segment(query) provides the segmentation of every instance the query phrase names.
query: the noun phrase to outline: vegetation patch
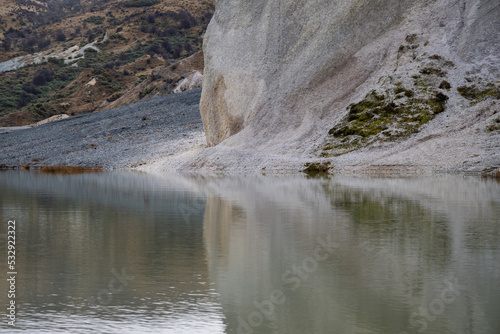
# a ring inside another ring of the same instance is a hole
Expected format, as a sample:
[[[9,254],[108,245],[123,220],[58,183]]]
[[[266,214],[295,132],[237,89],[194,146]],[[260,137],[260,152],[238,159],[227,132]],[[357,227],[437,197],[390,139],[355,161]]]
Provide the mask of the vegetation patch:
[[[116,93],[112,95],[105,101],[109,102],[113,102],[117,100],[124,95],[120,93]]]
[[[451,89],[451,85],[448,81],[444,80],[440,83],[439,87],[440,89],[444,89],[448,90]]]
[[[458,93],[465,98],[474,102],[478,102],[488,98],[500,99],[500,88],[492,83],[490,83],[483,87],[479,87],[475,85],[467,86],[462,86],[457,88]]]
[[[152,92],[154,89],[153,87],[149,87],[139,93],[139,98],[141,99],[143,98]]]
[[[310,176],[319,176],[328,174],[330,169],[330,162],[314,162],[312,163],[306,163],[305,166],[306,168],[301,172],[305,173]]]
[[[116,71],[112,70],[103,70],[105,69],[96,71],[96,77],[99,84],[112,90],[113,91],[118,91],[124,88],[123,82],[119,79],[121,79],[123,75]]]
[[[131,0],[126,3],[125,4],[126,7],[146,7],[155,5],[161,2],[159,1],[161,0]]]
[[[35,120],[39,120],[60,113],[58,109],[55,105],[57,99],[63,97],[56,94],[80,75],[81,69],[64,65],[58,62],[50,62],[46,64],[28,67],[14,72],[0,73],[0,115],[5,115],[20,110],[27,110],[32,114]],[[0,122],[0,125],[9,126],[10,124]]]
[[[439,64],[430,63],[420,70],[418,74],[412,74],[413,84],[405,84],[396,81],[398,76],[383,78],[378,82],[383,82],[382,87],[377,90],[372,90],[360,101],[347,106],[347,114],[339,123],[329,130],[329,136],[323,148],[322,156],[328,157],[341,155],[368,145],[392,141],[420,132],[421,127],[446,110],[446,105],[449,98],[445,93],[452,87],[445,79],[447,73],[438,67]],[[429,57],[432,61],[441,63],[446,61],[442,56],[434,55]],[[414,36],[408,36],[409,42],[414,42]],[[402,76],[406,77],[409,74],[403,73]]]
[[[437,67],[431,66],[426,66],[420,70],[420,73],[426,75],[435,75],[441,77],[442,77],[446,76],[446,72]]]
[[[33,4],[41,14],[31,18],[15,10],[16,20],[25,21],[25,25],[14,24],[5,28],[0,45],[0,52],[5,52],[3,60],[41,51],[49,52],[69,48],[74,45],[84,46],[97,40],[102,42],[94,44],[99,50],[86,49],[85,55],[74,56],[71,64],[65,64],[63,59],[48,58],[46,64],[32,65],[10,72],[0,73],[0,126],[9,126],[29,124],[53,113],[77,114],[94,111],[100,107],[104,101],[115,101],[119,95],[131,93],[135,82],[141,82],[162,67],[162,77],[169,77],[174,69],[170,65],[199,51],[203,42],[203,34],[214,13],[214,1],[208,0],[195,5],[189,2],[181,2],[163,5],[160,0],[145,0],[91,1],[87,5],[75,0],[48,0]],[[93,78],[97,79],[98,87],[84,86]],[[144,85],[142,94],[146,94],[152,80]],[[102,43],[106,32],[110,33],[108,39]],[[83,71],[87,72],[85,78],[78,78]],[[153,8],[146,7],[162,4]]]
[[[380,134],[384,139],[388,139],[402,136],[417,132],[421,125],[425,124],[437,115],[445,110],[445,105],[448,97],[442,93],[438,92],[426,98],[416,98],[414,91],[398,87],[384,94],[373,91],[366,95],[365,99],[348,107],[348,114],[346,119],[334,128],[330,129],[329,134],[334,137],[343,139],[348,137],[355,136],[363,140],[376,136]],[[407,99],[401,100],[400,94],[404,95]]]
[[[28,110],[30,110],[33,115],[35,120],[39,121],[49,117],[57,114],[59,112],[58,111],[55,107],[48,103],[37,103],[35,104],[30,106]]]
[[[39,168],[39,172],[45,174],[68,175],[76,174],[91,173],[99,173],[104,171],[101,167],[85,167],[73,166],[59,165],[57,166],[43,166]]]
[[[93,24],[99,25],[105,22],[105,17],[99,16],[91,16],[87,18],[83,21],[85,22]]]
[[[493,124],[489,125],[487,128],[488,131],[491,132],[496,131],[500,131],[500,117],[499,117],[493,121]]]

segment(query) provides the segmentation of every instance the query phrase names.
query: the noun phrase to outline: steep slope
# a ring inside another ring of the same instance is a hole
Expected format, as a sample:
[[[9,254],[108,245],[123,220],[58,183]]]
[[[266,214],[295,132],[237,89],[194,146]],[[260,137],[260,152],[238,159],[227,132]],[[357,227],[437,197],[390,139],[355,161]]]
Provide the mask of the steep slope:
[[[495,0],[452,1],[448,0],[388,1],[384,0],[328,1],[283,0],[275,2],[259,0],[219,0],[205,39],[205,80],[200,108],[209,146],[216,148],[206,150],[192,165],[197,168],[215,163],[221,170],[235,166],[272,167],[265,161],[274,160],[276,166],[302,166],[307,161],[322,163],[337,171],[360,171],[385,170],[389,172],[466,171],[492,171],[500,166],[500,33],[500,4]]]
[[[0,170],[13,168],[22,169],[59,166],[96,167],[111,169],[136,167],[163,157],[186,152],[195,148],[205,141],[198,106],[201,91],[197,88],[189,91],[146,100],[115,109],[94,113],[75,116],[34,127],[2,134],[0,127]]]
[[[0,0],[0,126],[8,126],[29,124],[54,115],[63,113],[74,115],[117,107],[148,98],[170,93],[179,81],[196,71],[203,72],[202,55],[200,51],[205,30],[213,14],[214,1],[192,0],[181,2],[173,0],[53,0],[46,1],[28,0]]]

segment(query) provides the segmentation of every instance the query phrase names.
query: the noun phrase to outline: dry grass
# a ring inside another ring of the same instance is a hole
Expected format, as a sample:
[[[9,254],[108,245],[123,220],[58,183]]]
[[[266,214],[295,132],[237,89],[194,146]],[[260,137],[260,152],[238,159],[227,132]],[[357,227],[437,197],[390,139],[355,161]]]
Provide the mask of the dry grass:
[[[43,166],[39,168],[39,172],[43,174],[47,174],[68,175],[88,173],[99,173],[105,171],[100,167],[86,167],[70,166],[61,165],[57,166]]]

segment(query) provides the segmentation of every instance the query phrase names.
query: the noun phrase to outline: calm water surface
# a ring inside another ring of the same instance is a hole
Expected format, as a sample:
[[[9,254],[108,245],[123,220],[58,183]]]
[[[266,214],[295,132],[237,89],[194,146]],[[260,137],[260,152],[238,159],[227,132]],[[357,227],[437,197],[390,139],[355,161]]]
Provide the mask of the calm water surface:
[[[0,175],[0,246],[2,250],[0,296],[3,312],[0,332],[59,333],[382,333],[500,333],[500,182],[493,180],[457,177],[382,179],[335,177],[328,179],[309,179],[301,176],[261,177],[198,177],[117,172],[66,176],[3,171]],[[16,219],[16,329],[7,326],[7,222]]]

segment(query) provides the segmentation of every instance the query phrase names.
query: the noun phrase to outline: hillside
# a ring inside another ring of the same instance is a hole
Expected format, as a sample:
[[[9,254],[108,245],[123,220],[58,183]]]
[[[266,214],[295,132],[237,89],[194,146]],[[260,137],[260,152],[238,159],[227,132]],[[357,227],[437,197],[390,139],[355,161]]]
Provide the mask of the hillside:
[[[180,78],[193,74],[193,69],[204,70],[200,109],[208,147],[180,140],[175,142],[155,137],[155,146],[146,147],[134,159],[142,159],[139,169],[153,171],[172,170],[235,173],[285,173],[292,172],[366,173],[379,175],[453,173],[500,175],[500,34],[500,6],[493,0],[454,1],[450,0],[392,2],[359,0],[349,2],[320,0],[313,3],[303,0],[268,2],[260,0],[220,0],[207,28],[213,5],[203,2],[194,7],[177,7],[166,2],[144,7],[127,7],[124,2],[116,2],[111,14],[121,19],[118,23],[104,10],[82,11],[60,20],[87,20],[86,31],[95,31],[91,38],[74,37],[86,51],[83,59],[50,59],[47,64],[32,66],[2,74],[3,105],[28,101],[20,110],[2,117],[3,124],[23,124],[60,112],[75,114],[117,107],[171,91]],[[74,42],[56,41],[49,48],[70,49]],[[165,155],[163,146],[173,150],[179,144],[189,149]],[[32,163],[33,156],[26,156],[15,163]],[[43,127],[25,133],[43,134]],[[74,26],[69,24],[63,34],[69,35]],[[60,157],[51,163],[71,163]],[[65,62],[77,61],[78,67],[68,66]],[[112,166],[114,162],[103,159],[103,165]],[[117,145],[118,152],[126,152],[126,147]],[[10,167],[13,155],[3,162]],[[57,122],[63,127],[71,118]],[[16,46],[14,53],[27,53]],[[203,39],[203,54],[197,52]],[[21,100],[27,96],[40,102]],[[11,45],[23,45],[20,40]]]
[[[96,167],[110,169],[136,167],[163,157],[185,152],[203,144],[205,140],[198,107],[201,89],[194,89],[184,92],[145,100],[115,109],[75,116],[35,127],[6,133],[0,133],[0,170],[13,167],[22,168],[37,168],[49,166]]]
[[[0,126],[11,126],[29,124],[56,114],[74,115],[113,108],[171,92],[180,80],[196,71],[203,72],[203,57],[200,52],[205,30],[213,14],[215,1],[192,0],[183,2],[168,0],[59,0],[45,1],[19,0],[0,0],[0,61],[5,62],[0,65]],[[17,66],[24,63],[30,66]]]

